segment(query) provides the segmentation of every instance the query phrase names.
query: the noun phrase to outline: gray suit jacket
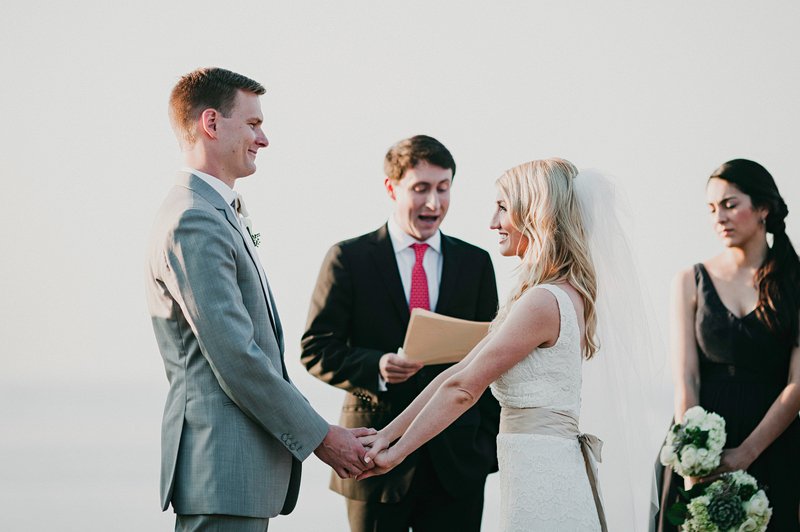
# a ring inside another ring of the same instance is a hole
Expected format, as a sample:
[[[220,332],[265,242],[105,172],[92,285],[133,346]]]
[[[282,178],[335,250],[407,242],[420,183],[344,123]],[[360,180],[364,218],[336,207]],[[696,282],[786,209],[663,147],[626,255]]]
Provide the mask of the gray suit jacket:
[[[162,424],[161,505],[165,511],[171,502],[177,514],[224,514],[265,518],[292,511],[296,501],[300,476],[300,464],[324,439],[329,427],[288,379],[283,360],[283,336],[277,311],[268,301],[254,261],[246,245],[243,232],[231,209],[214,189],[194,175],[180,173],[177,185],[171,190],[157,216],[149,250],[146,280],[147,301],[158,345],[164,361],[169,387]]]

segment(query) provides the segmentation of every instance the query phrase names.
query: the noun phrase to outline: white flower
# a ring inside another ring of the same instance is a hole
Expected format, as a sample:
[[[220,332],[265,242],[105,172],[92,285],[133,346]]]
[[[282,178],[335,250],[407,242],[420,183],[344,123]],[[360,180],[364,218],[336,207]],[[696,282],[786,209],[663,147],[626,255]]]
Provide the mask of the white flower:
[[[697,463],[697,450],[695,446],[691,445],[687,445],[681,450],[680,455],[680,463],[682,467],[686,470],[692,470]]]
[[[707,442],[708,449],[716,453],[716,454],[720,454],[725,444],[725,438],[723,433],[722,437],[716,436],[712,431]]]
[[[694,406],[685,411],[683,418],[683,424],[687,426],[690,425],[695,425],[701,423],[707,414],[703,408],[699,406]]]
[[[760,528],[758,524],[753,518],[749,517],[738,527],[738,532],[751,532],[756,531]]]
[[[718,461],[713,457],[707,457],[706,459],[699,461],[698,468],[698,473],[707,474],[706,472],[714,471],[718,465]]]
[[[757,482],[754,477],[744,471],[740,470],[736,470],[730,474],[734,482],[738,485],[749,485],[757,489]]]
[[[744,503],[744,508],[748,515],[764,515],[769,508],[769,502],[763,490],[759,490],[756,494],[751,497],[750,500]]]
[[[724,419],[719,415],[715,413],[707,413],[702,419],[700,423],[701,428],[705,430],[709,430],[713,429],[722,428],[724,429],[725,423]]]
[[[677,455],[676,455],[672,446],[667,444],[662,447],[660,455],[660,460],[663,465],[673,465],[676,461]]]

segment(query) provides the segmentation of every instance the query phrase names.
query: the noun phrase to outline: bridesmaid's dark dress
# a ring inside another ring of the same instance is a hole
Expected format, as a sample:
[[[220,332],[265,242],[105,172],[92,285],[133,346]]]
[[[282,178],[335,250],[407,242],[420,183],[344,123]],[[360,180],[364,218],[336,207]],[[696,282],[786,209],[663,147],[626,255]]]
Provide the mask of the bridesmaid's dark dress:
[[[697,309],[695,317],[695,332],[700,365],[700,405],[707,410],[719,413],[726,421],[727,440],[725,448],[738,447],[761,421],[770,407],[785,387],[787,383],[792,346],[781,344],[753,312],[739,319],[724,306],[703,264],[696,264],[694,268],[697,291]],[[800,501],[800,419],[796,417],[789,427],[758,458],[748,470],[764,487],[773,509],[773,514],[768,531],[800,531],[798,516]],[[683,486],[683,479],[665,467],[661,489],[661,509],[658,530],[676,530],[661,513],[677,501],[677,486]]]

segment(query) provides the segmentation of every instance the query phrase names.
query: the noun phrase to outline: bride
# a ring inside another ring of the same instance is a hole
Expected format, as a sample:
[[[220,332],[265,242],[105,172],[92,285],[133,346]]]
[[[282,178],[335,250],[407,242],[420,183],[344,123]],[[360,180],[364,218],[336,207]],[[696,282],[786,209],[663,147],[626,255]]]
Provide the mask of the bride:
[[[566,160],[556,158],[527,162],[508,171],[497,180],[498,197],[491,228],[498,231],[501,255],[521,258],[519,281],[506,304],[501,307],[488,335],[461,361],[437,377],[402,414],[376,434],[361,439],[370,448],[364,461],[375,461],[375,466],[359,478],[385,473],[459,417],[490,387],[502,406],[498,451],[500,471],[502,531],[585,531],[608,530],[595,476],[595,459],[599,460],[599,439],[578,432],[583,359],[590,359],[597,351],[597,280],[578,199],[575,192],[576,167]]]

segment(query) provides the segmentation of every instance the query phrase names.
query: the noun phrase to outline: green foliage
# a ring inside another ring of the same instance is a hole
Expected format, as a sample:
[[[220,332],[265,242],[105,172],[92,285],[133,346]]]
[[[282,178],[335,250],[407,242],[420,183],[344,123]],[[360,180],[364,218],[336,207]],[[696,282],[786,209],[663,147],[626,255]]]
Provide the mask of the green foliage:
[[[666,512],[666,518],[671,524],[675,526],[679,526],[683,524],[689,516],[688,507],[686,503],[682,502],[679,502],[672,505]]]
[[[686,428],[682,426],[676,426],[677,430],[674,443],[674,447],[676,450],[681,448],[686,445],[693,445],[698,448],[706,448],[709,435],[709,431],[694,427]]]
[[[685,523],[690,516],[687,503],[697,497],[704,495],[709,485],[708,483],[697,483],[691,488],[687,490],[681,487],[678,487],[679,494],[684,501],[677,502],[667,509],[666,516],[668,521],[675,526],[679,526]]]

